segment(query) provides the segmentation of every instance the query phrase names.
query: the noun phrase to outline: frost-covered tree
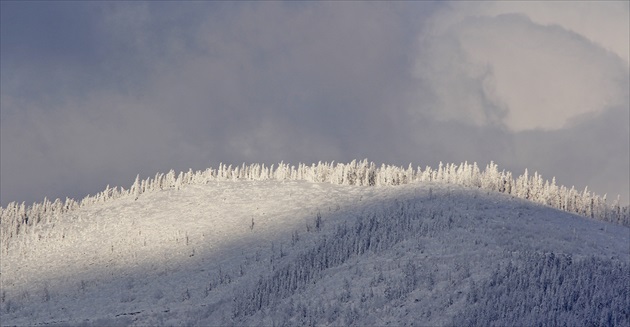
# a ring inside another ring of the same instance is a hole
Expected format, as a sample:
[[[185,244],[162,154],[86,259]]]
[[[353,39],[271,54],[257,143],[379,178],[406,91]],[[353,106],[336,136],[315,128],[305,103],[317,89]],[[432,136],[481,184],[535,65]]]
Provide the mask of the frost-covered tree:
[[[437,170],[427,166],[423,172],[419,166],[415,172],[411,165],[406,168],[387,165],[383,164],[379,167],[366,159],[361,162],[354,160],[348,164],[321,162],[309,166],[302,164],[291,166],[282,162],[277,167],[260,164],[234,166],[221,163],[217,169],[209,168],[204,171],[189,171],[177,174],[172,169],[166,174],[156,174],[153,179],[140,180],[139,174],[129,190],[107,186],[105,190],[92,196],[88,195],[79,202],[72,199],[50,201],[46,199],[40,203],[34,203],[29,206],[13,202],[0,209],[0,227],[2,242],[6,243],[10,239],[43,222],[50,223],[65,213],[99,202],[105,202],[125,196],[132,196],[137,200],[141,194],[171,188],[179,189],[190,184],[205,184],[211,181],[224,181],[245,179],[252,180],[301,180],[339,184],[375,186],[387,186],[418,182],[427,182],[450,183],[504,193],[562,210],[602,220],[630,226],[630,211],[628,206],[621,206],[619,197],[611,204],[606,204],[606,196],[601,197],[585,189],[582,193],[572,187],[558,186],[554,177],[550,182],[545,180],[537,172],[531,177],[526,169],[524,174],[514,179],[510,172],[499,172],[498,167],[494,162],[490,162],[484,171],[480,171],[476,163],[470,164],[465,162],[458,165],[440,163]]]
[[[142,192],[140,178],[138,174],[133,184],[130,189],[130,194],[132,194],[133,195],[135,200],[137,200],[141,194]]]

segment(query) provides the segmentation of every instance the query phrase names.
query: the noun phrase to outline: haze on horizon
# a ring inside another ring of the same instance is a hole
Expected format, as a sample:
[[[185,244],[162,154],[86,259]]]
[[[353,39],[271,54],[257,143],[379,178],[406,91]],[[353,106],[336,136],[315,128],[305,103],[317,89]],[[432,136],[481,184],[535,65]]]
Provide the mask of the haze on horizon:
[[[630,85],[629,78],[630,3],[623,1],[597,2],[298,2],[183,2],[31,2],[1,1],[0,32],[0,203],[41,201],[44,197],[79,198],[101,191],[107,185],[128,187],[138,173],[143,177],[174,170],[201,169],[219,164],[337,161],[367,158],[378,163],[437,167],[438,162],[494,162],[518,175],[526,168],[565,185],[621,198],[628,205],[630,194]]]

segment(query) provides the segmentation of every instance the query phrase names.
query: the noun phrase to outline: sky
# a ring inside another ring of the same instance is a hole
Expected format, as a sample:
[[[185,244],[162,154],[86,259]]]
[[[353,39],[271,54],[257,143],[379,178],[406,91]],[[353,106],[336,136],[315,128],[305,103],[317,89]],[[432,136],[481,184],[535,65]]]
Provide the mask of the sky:
[[[491,161],[516,174],[537,172],[564,185],[588,190],[628,203],[630,179],[629,5],[628,1],[486,2],[76,2],[1,1],[0,10],[0,204],[70,197],[77,199],[102,191],[108,185],[129,187],[138,173],[143,179],[161,172],[204,169],[222,163],[341,162],[364,158],[379,163],[436,167],[438,163],[478,162],[482,167]]]

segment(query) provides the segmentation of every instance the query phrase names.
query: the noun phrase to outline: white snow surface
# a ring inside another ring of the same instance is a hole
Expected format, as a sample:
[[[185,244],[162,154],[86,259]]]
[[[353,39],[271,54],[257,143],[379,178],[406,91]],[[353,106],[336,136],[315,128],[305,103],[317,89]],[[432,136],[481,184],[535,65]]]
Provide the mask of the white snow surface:
[[[574,259],[596,257],[628,265],[630,261],[630,231],[628,227],[578,216],[503,194],[448,184],[416,182],[397,186],[356,186],[300,181],[220,181],[202,185],[187,185],[178,190],[170,189],[94,204],[66,213],[49,223],[44,222],[13,240],[1,261],[1,325],[305,325],[452,325],[454,317],[465,309],[471,283],[486,280],[497,266],[509,262],[513,255],[526,252],[568,254]],[[366,252],[336,247],[341,259],[314,272],[301,283],[268,294],[270,300],[251,300],[265,280],[287,280],[281,271],[297,271],[308,256],[334,242],[342,225],[351,227],[370,216],[380,223],[374,230],[394,229],[391,235],[403,235],[381,246],[366,245]],[[423,222],[421,233],[410,233],[410,226],[394,222],[399,211]],[[403,280],[412,265],[416,281],[408,289],[396,290],[391,287]]]

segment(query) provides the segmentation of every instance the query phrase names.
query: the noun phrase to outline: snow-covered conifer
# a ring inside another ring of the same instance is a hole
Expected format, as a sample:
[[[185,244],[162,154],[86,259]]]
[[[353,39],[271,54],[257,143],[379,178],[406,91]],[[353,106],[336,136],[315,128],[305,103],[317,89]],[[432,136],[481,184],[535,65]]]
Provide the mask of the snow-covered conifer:
[[[134,197],[136,201],[141,193],[141,186],[139,177],[139,173],[130,189],[130,192]]]

